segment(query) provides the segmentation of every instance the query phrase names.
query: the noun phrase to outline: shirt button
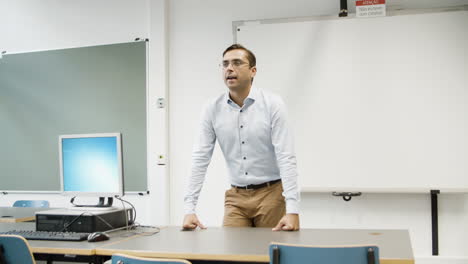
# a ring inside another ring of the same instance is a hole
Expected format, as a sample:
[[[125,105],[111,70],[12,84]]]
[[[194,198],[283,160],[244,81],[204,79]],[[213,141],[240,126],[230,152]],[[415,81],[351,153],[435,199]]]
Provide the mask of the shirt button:
[[[246,160],[246,157],[243,157],[244,160]]]
[[[243,125],[241,125],[240,128],[243,128]]]
[[[248,172],[245,172],[245,175],[248,175]]]
[[[240,110],[240,112],[243,112],[243,110]]]
[[[244,140],[243,142],[242,140],[242,144],[245,144]]]

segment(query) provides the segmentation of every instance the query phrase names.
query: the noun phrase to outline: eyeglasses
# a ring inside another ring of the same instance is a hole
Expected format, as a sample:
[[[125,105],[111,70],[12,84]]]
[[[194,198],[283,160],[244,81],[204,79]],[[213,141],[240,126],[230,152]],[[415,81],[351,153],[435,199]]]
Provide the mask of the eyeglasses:
[[[223,61],[219,66],[223,68],[224,69],[228,68],[230,64],[233,68],[238,68],[248,63],[241,60],[235,59],[231,61]]]

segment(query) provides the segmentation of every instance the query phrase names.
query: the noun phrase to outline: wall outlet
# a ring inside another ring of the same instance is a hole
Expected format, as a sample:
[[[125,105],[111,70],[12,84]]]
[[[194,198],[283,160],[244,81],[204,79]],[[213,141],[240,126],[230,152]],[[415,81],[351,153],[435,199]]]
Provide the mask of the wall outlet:
[[[157,156],[157,164],[160,165],[165,165],[166,163],[166,159],[165,155],[160,154],[158,155]]]

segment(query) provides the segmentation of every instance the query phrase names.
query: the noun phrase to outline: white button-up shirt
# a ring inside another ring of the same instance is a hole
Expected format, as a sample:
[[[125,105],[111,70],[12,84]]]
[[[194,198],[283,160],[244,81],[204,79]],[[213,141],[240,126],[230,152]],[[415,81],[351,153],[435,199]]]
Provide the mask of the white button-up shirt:
[[[285,105],[280,97],[252,86],[242,108],[229,98],[229,91],[220,96],[206,106],[202,115],[198,140],[194,146],[192,156],[192,171],[185,199],[185,214],[195,213],[195,209],[209,163],[210,163],[216,140],[217,140],[224,155],[228,167],[230,184],[238,186],[245,186],[251,184],[258,184],[282,178],[283,192],[286,203],[286,213],[299,213],[299,201],[300,197],[298,187],[296,161],[292,133],[287,123],[287,117]]]

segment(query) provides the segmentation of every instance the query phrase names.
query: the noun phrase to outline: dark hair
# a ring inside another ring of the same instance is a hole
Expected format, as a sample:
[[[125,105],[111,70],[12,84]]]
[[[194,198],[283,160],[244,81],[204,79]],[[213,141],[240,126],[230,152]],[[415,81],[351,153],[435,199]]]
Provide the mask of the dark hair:
[[[249,50],[240,44],[234,44],[230,46],[223,52],[223,57],[229,51],[238,49],[243,50],[247,53],[247,58],[249,62],[249,66],[252,67],[256,66],[256,58],[254,54]]]

